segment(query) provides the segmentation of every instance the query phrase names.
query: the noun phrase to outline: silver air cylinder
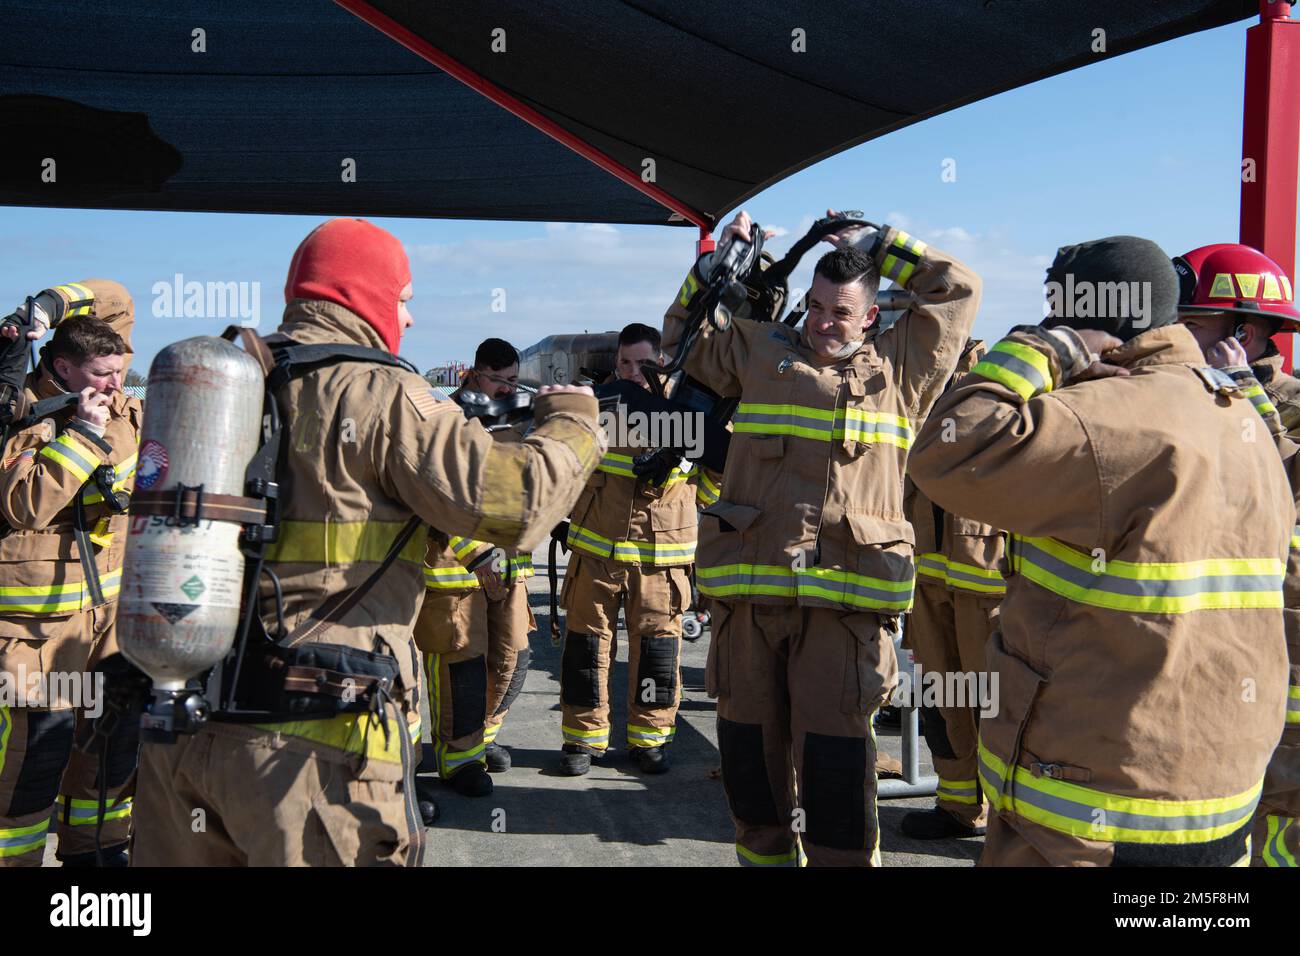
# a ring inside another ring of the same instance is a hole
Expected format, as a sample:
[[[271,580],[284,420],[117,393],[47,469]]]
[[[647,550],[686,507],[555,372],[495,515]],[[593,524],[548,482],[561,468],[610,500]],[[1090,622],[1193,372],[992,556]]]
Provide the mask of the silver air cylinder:
[[[131,516],[118,615],[120,648],[126,657],[153,679],[155,692],[177,691],[228,655],[238,628],[245,559],[239,549],[240,525],[208,519],[180,528],[170,516]],[[258,448],[265,387],[260,365],[247,353],[219,337],[200,336],[169,345],[159,353],[150,366],[135,491],[174,491],[180,486],[202,486],[204,494],[245,495],[245,470]]]

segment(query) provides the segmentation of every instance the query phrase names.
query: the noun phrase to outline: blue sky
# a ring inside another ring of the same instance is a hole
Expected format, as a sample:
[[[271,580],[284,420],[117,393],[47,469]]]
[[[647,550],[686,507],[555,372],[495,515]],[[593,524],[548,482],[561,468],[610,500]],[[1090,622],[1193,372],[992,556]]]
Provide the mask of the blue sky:
[[[1107,235],[1132,234],[1152,238],[1172,255],[1204,243],[1237,240],[1244,56],[1247,21],[1123,56],[964,107],[825,160],[772,187],[745,205],[757,220],[784,231],[772,247],[784,249],[826,206],[863,209],[868,218],[897,224],[968,261],[984,277],[985,295],[975,333],[996,340],[1009,326],[1041,318],[1043,272],[1058,246]],[[551,333],[615,329],[633,320],[657,324],[693,258],[694,230],[653,227],[466,221],[376,219],[404,242],[413,263],[416,327],[403,343],[403,354],[423,369],[450,359],[468,359],[481,337],[501,335],[522,348]],[[220,320],[153,317],[153,285],[181,273],[187,280],[260,283],[260,331],[270,333],[283,306],[283,278],[294,247],[321,218],[301,217],[2,208],[0,212],[0,309],[51,284],[98,275],[125,282],[137,304],[135,347],[141,372],[160,346],[183,337],[219,332]],[[791,285],[805,286],[815,257],[810,253]],[[946,159],[955,160],[956,182],[943,182],[940,174]],[[492,311],[497,289],[505,289],[505,312]]]

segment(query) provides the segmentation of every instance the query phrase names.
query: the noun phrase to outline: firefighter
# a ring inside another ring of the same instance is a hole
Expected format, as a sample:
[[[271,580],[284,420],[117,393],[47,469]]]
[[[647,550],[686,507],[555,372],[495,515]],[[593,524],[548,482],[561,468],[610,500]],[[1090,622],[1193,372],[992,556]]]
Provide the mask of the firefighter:
[[[982,702],[970,695],[980,685],[976,679],[954,682],[950,675],[977,675],[984,670],[986,641],[996,627],[998,608],[1006,587],[999,569],[1004,550],[1002,534],[991,526],[943,511],[918,490],[909,478],[905,486],[905,509],[915,534],[917,583],[915,603],[904,629],[904,646],[912,650],[923,672],[944,676],[943,688],[962,688],[962,700],[947,699],[948,690],[937,707],[921,704],[925,735],[939,777],[935,808],[908,812],[901,820],[902,833],[922,840],[984,835],[988,816],[977,779],[978,718]],[[985,343],[973,339],[966,345],[949,388],[984,357]],[[922,695],[922,687],[913,687],[912,695]]]
[[[18,699],[0,699],[0,866],[41,866],[53,808],[58,860],[73,866],[125,866],[133,800],[119,797],[135,767],[138,728],[127,723],[104,754],[104,780],[100,780],[101,760],[73,744],[85,742],[86,718],[102,708],[102,688],[89,672],[116,649],[115,622],[126,534],[125,498],[132,489],[142,405],[122,390],[134,309],[129,292],[115,281],[92,279],[48,289],[37,300],[38,336],[48,324],[55,330],[24,386],[30,403],[75,393],[77,401],[11,433],[4,447],[0,510],[5,526],[0,548],[0,674]]]
[[[937,405],[918,438],[910,464],[912,479],[941,507],[1010,531],[1007,592],[988,652],[988,669],[999,678],[998,711],[980,723],[979,775],[992,810],[981,865],[1242,865],[1267,762],[1282,730],[1287,695],[1281,587],[1295,513],[1285,476],[1267,442],[1248,440],[1250,405],[1237,382],[1205,364],[1192,334],[1176,322],[1177,278],[1160,248],[1144,239],[1114,237],[1062,248],[1047,274],[1050,316],[1041,326],[1017,326]]]
[[[978,308],[981,280],[964,265],[899,229],[884,227],[829,237],[836,248],[817,263],[802,327],[734,319],[720,330],[706,324],[685,365],[688,373],[723,396],[739,397],[720,501],[704,510],[696,582],[711,603],[713,637],[706,672],[709,694],[718,698],[718,732],[723,780],[735,825],[738,859],[744,865],[791,866],[800,863],[800,843],[810,865],[879,865],[873,714],[897,679],[893,636],[898,618],[913,602],[912,530],[903,513],[903,465],[916,428],[954,370]],[[875,297],[882,275],[912,294],[911,306],[894,326],[880,332]],[[666,340],[675,341],[709,264],[696,265],[665,318]],[[719,245],[750,236],[751,219],[742,211],[723,232]]]
[[[535,575],[530,555],[473,539],[432,533],[424,571],[427,591],[416,631],[416,642],[425,653],[425,672],[429,690],[430,712],[434,714],[433,743],[438,772],[462,796],[486,796],[493,790],[484,770],[497,773],[511,769],[510,753],[495,742],[510,706],[522,691],[531,656],[528,639],[536,623],[529,606],[526,579]],[[473,365],[458,391],[477,391],[495,399],[515,393],[518,385],[518,353],[511,344],[496,337],[479,344]],[[518,444],[522,433],[511,427],[496,427],[491,433],[494,440]]]
[[[277,393],[285,422],[285,460],[279,474],[283,520],[267,561],[282,589],[285,627],[291,633],[324,604],[370,576],[415,516],[443,532],[498,541],[505,547],[538,540],[561,518],[605,449],[590,390],[561,387],[538,394],[533,433],[519,445],[497,443],[453,403],[439,400],[422,377],[382,361],[333,361],[290,381]],[[141,750],[132,865],[419,864],[424,834],[417,815],[412,738],[419,740],[418,651],[411,638],[425,588],[422,572],[425,540],[413,537],[385,574],[333,625],[304,645],[307,651],[331,644],[398,675],[390,693],[374,696],[375,712],[298,721],[287,719],[249,725],[215,719],[173,744],[146,743]],[[396,237],[361,219],[334,219],[317,228],[298,247],[288,271],[284,320],[270,342],[360,346],[393,356],[412,319],[406,305],[413,292],[407,257]],[[262,615],[269,632],[276,628],[269,586],[263,590]]]
[[[566,614],[561,673],[561,773],[579,777],[608,751],[610,734],[609,688],[620,602],[623,606],[628,635],[628,684],[626,740],[630,753],[642,772],[659,775],[669,769],[666,749],[673,741],[680,694],[680,657],[683,613],[690,605],[691,587],[687,568],[694,560],[697,531],[696,496],[709,497],[708,485],[699,485],[699,469],[680,460],[667,467],[630,436],[616,436],[572,511],[566,540],[571,554],[560,599]],[[641,363],[664,364],[659,331],[635,322],[619,332],[615,375],[648,389]]]
[[[1180,321],[1190,331],[1210,363],[1234,374],[1247,365],[1253,377],[1248,395],[1266,420],[1277,415],[1291,440],[1300,440],[1300,382],[1282,369],[1282,357],[1272,341],[1273,334],[1300,332],[1300,313],[1295,308],[1293,287],[1288,276],[1274,261],[1251,247],[1235,244],[1220,244],[1197,248],[1173,260],[1180,277]],[[1287,718],[1283,736],[1269,764],[1252,834],[1252,866],[1296,866],[1300,856],[1300,550],[1300,531],[1296,531],[1288,564],[1284,614],[1290,670]]]

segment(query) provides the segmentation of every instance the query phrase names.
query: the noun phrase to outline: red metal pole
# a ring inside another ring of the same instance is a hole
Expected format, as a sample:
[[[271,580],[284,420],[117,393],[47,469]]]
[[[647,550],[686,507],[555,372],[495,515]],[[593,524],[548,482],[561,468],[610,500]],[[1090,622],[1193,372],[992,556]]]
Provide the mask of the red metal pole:
[[[1300,163],[1300,21],[1290,19],[1291,3],[1260,0],[1260,22],[1247,31],[1243,134],[1240,242],[1257,248],[1276,261],[1295,282],[1297,185]],[[1284,356],[1286,370],[1292,369],[1293,335],[1283,333],[1273,339]]]
[[[702,225],[700,227],[700,236],[696,244],[696,258],[714,250],[716,245],[711,235],[711,231],[706,227]]]
[[[624,166],[595,147],[587,143],[480,75],[469,69],[363,0],[334,0],[337,4],[525,122],[569,148],[643,194],[706,231],[712,228],[712,217],[694,209],[653,183],[644,182],[640,175]]]

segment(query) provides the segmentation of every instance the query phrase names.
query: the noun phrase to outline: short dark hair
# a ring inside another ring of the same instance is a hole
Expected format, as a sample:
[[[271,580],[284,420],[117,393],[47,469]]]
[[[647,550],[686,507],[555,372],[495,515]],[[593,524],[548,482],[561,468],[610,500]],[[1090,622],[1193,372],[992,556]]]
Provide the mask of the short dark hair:
[[[83,316],[74,316],[65,319],[57,325],[50,341],[43,351],[51,365],[56,358],[63,358],[75,365],[80,365],[90,360],[110,355],[125,355],[127,346],[121,336],[102,320]]]
[[[880,285],[880,273],[872,257],[862,250],[851,246],[834,250],[825,254],[817,263],[814,270],[814,275],[820,275],[837,285],[856,281],[862,284],[866,293],[868,306],[874,304]]]
[[[661,348],[661,334],[656,328],[640,323],[630,323],[619,332],[618,343],[619,347],[635,345],[642,342],[649,342],[657,354]]]
[[[506,368],[519,362],[519,355],[516,349],[508,342],[499,338],[488,338],[479,345],[475,354],[474,365],[475,369],[489,369],[494,371]]]

